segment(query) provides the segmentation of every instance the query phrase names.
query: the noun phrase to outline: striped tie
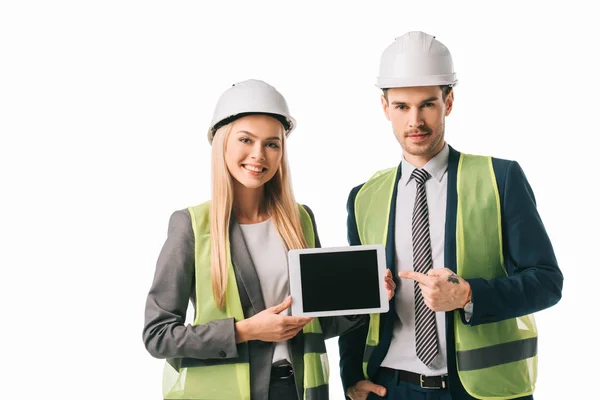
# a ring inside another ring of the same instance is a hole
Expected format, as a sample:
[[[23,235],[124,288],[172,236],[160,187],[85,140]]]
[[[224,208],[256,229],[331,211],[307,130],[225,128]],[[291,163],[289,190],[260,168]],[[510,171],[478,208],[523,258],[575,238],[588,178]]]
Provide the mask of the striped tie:
[[[412,220],[413,262],[414,271],[426,274],[433,266],[429,228],[429,220],[425,187],[425,183],[430,177],[429,173],[425,170],[415,169],[411,176],[416,182],[416,195]],[[416,340],[416,352],[418,357],[428,368],[438,354],[438,345],[435,316],[435,313],[425,305],[419,284],[415,280],[414,284],[415,296],[415,318]]]

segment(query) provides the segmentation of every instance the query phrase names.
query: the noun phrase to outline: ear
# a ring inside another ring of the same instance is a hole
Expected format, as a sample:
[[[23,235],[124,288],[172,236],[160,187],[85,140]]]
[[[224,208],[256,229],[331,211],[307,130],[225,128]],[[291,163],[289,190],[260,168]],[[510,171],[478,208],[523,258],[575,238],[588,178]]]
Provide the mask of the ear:
[[[454,98],[454,92],[452,89],[446,98],[445,103],[446,112],[445,110],[445,116],[449,116],[452,110]]]
[[[384,113],[389,121],[391,121],[391,118],[389,105],[387,100],[385,96],[382,93],[381,98],[381,102]]]

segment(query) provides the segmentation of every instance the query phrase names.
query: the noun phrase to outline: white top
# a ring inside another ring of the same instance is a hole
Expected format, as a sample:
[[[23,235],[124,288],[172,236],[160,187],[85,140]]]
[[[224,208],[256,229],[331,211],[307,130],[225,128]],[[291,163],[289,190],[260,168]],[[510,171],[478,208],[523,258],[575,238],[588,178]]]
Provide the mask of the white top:
[[[395,322],[392,340],[388,352],[381,365],[390,368],[409,371],[426,375],[441,375],[447,373],[446,335],[445,312],[436,312],[436,322],[439,344],[439,352],[430,369],[418,359],[416,354],[415,333],[414,281],[407,279],[402,279],[395,292],[395,308],[399,318]],[[426,181],[425,186],[429,216],[430,234],[432,250],[433,268],[444,268],[444,255],[447,188],[447,173],[449,149],[447,143],[442,150],[423,167],[432,177]],[[396,208],[395,233],[396,271],[407,270],[413,271],[412,224],[412,216],[416,194],[416,181],[410,177],[415,167],[403,158],[401,165],[401,177],[398,184]]]
[[[271,218],[255,224],[240,224],[241,230],[260,282],[263,299],[266,307],[271,307],[281,303],[289,296],[289,284],[287,258],[284,244]],[[275,343],[273,362],[284,359],[291,360],[287,341]],[[290,310],[286,309],[281,315],[290,315]]]

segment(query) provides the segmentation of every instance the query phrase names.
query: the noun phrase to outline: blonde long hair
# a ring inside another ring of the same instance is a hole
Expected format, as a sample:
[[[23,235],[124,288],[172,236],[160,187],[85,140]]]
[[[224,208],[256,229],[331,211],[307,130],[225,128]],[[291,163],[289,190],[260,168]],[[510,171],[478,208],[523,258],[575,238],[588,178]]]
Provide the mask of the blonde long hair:
[[[222,309],[225,305],[225,296],[228,278],[229,236],[230,222],[234,198],[233,179],[227,168],[225,161],[226,144],[232,128],[232,122],[219,128],[215,133],[212,145],[212,195],[210,219],[211,243],[211,274],[213,297],[218,308]],[[266,209],[270,215],[287,250],[308,247],[302,230],[298,207],[293,193],[286,151],[286,139],[284,133],[282,140],[282,150],[283,154],[280,166],[273,178],[264,185]]]

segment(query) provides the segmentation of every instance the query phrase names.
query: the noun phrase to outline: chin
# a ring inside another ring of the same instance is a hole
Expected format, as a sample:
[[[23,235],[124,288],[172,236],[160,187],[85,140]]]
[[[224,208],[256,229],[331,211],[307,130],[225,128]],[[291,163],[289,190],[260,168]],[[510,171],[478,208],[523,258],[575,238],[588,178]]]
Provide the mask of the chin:
[[[258,189],[264,186],[264,184],[268,181],[259,180],[261,181],[249,180],[240,180],[239,183],[246,188],[251,189]]]
[[[238,180],[238,183],[245,188],[250,189],[255,189],[259,188],[264,185],[262,182],[253,182],[243,181]]]
[[[430,147],[429,143],[415,144],[411,144],[407,146],[406,147],[406,151],[410,154],[417,156],[423,155],[428,153],[430,149]]]

